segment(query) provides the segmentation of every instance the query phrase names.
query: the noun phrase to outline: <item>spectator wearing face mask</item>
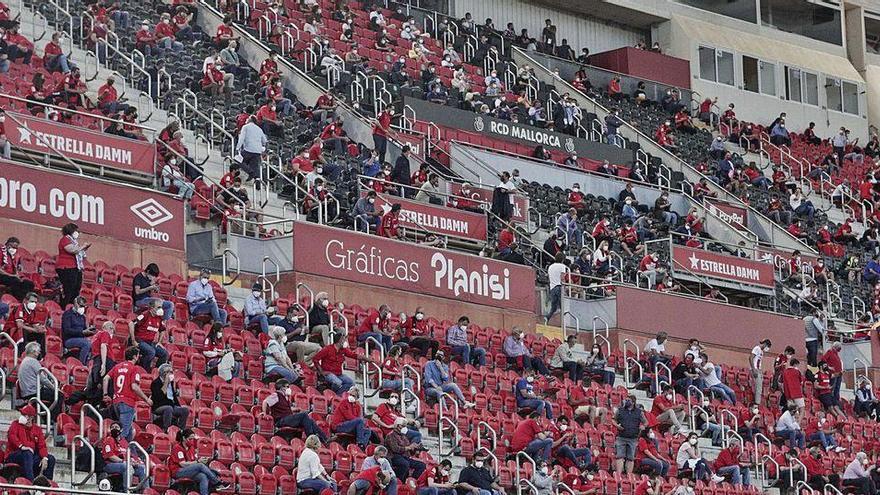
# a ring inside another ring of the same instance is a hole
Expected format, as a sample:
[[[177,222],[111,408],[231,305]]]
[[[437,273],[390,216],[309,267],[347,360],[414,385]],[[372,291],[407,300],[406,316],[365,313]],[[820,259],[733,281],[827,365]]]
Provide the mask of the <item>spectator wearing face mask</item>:
[[[272,327],[268,333],[269,339],[263,353],[265,357],[263,362],[265,374],[269,376],[274,375],[278,375],[292,383],[297,382],[300,378],[300,370],[291,360],[287,352],[286,347],[287,338],[285,329],[281,327]]]
[[[750,442],[756,433],[765,433],[764,421],[757,403],[752,403],[749,407],[740,413],[739,418],[739,424],[738,433],[742,436],[745,441]]]
[[[826,415],[825,411],[819,410],[813,417],[808,420],[804,432],[807,442],[811,443],[818,442],[821,444],[822,448],[829,452],[833,450],[838,453],[847,450],[843,447],[839,446],[835,436],[835,426],[834,421],[829,419]],[[841,415],[840,418],[845,417]]]
[[[642,430],[648,423],[643,411],[638,405],[634,396],[629,395],[618,409],[612,423],[618,432],[615,441],[615,472],[619,474],[626,473],[631,475],[638,443],[638,437]]]
[[[414,314],[401,322],[399,331],[400,331],[401,338],[396,342],[406,344],[411,348],[415,348],[423,356],[434,357],[440,346],[439,342],[430,336],[427,321],[425,318],[425,313],[423,307],[417,307]]]
[[[855,392],[855,400],[854,411],[856,415],[865,415],[869,418],[880,418],[880,406],[872,389],[872,384],[868,379],[863,377],[859,382],[859,385]]]
[[[447,459],[443,459],[439,464],[430,469],[425,471],[418,479],[416,483],[416,495],[455,495],[456,491],[456,484],[450,482],[450,475],[452,467],[451,461]]]
[[[360,392],[357,386],[352,386],[341,393],[337,403],[334,405],[332,414],[329,421],[331,430],[335,433],[349,434],[355,436],[356,442],[362,449],[365,449],[373,433],[371,429],[367,427],[363,415],[363,411],[359,402],[360,396]]]
[[[404,423],[399,423],[394,425],[391,431],[385,436],[384,443],[387,448],[390,455],[390,462],[397,479],[402,480],[406,480],[410,477],[419,479],[426,469],[426,465],[416,457],[420,451],[424,450],[422,446],[419,442],[413,442],[408,436],[410,428]]]
[[[823,360],[819,362],[819,371],[816,376],[816,380],[814,384],[814,389],[816,397],[822,405],[825,411],[829,412],[835,416],[841,418],[845,416],[839,405],[839,401],[834,397],[833,380],[833,372],[828,363]]]
[[[119,424],[115,422],[110,425],[109,431],[107,436],[101,440],[101,455],[103,459],[103,472],[108,475],[121,475],[125,481],[125,474],[129,464],[126,463],[126,459],[130,459],[130,466],[133,474],[139,481],[138,485],[132,489],[136,493],[141,493],[143,489],[149,486],[149,480],[146,475],[145,467],[140,458],[134,455],[127,456],[128,442],[125,438],[121,437],[121,428]]]
[[[532,409],[541,416],[545,414],[548,419],[553,419],[553,412],[551,402],[544,399],[535,392],[534,385],[536,378],[534,369],[526,369],[524,374],[517,382],[515,386],[515,395],[518,408],[523,408]]]
[[[175,380],[175,374],[170,364],[164,364],[159,367],[157,378],[152,381],[151,386],[152,410],[153,418],[167,431],[173,425],[179,428],[185,428],[190,412],[189,408],[181,405],[179,398],[180,393]]]
[[[736,404],[736,396],[734,391],[728,386],[720,380],[718,367],[710,361],[706,353],[700,351],[699,356],[702,362],[698,370],[704,386],[708,387],[711,392],[720,396],[722,400],[730,403],[735,406]]]
[[[370,310],[366,317],[362,320],[355,333],[356,340],[360,343],[364,343],[369,339],[374,340],[371,344],[374,348],[377,343],[383,347],[386,353],[389,352],[392,346],[391,309],[386,305],[382,305],[376,310]]]
[[[171,18],[170,14],[166,13],[162,14],[160,22],[156,25],[155,32],[156,41],[158,48],[165,50],[172,50],[175,52],[181,52],[184,48],[182,43],[176,40],[174,27],[171,23]]]
[[[136,364],[140,359],[140,351],[135,345],[126,349],[124,361],[117,364],[107,373],[103,380],[103,393],[105,400],[110,398],[109,394],[110,390],[109,385],[113,384],[112,406],[115,410],[119,422],[122,428],[122,436],[130,442],[133,438],[132,424],[134,419],[136,402],[140,400],[146,402],[148,406],[152,406],[153,402],[143,391],[140,386],[141,378],[145,371]]]
[[[535,409],[525,420],[520,421],[517,425],[510,442],[511,450],[515,452],[522,451],[529,455],[537,461],[548,460],[550,457],[553,441],[547,434],[545,430],[538,422],[542,413]]]
[[[56,272],[62,287],[62,295],[59,305],[65,309],[79,294],[82,284],[82,271],[87,252],[92,243],[79,243],[80,234],[78,225],[69,222],[61,228],[62,236],[58,244],[58,254],[56,258]]]
[[[877,490],[873,480],[873,474],[877,466],[870,464],[870,461],[866,453],[859,451],[854,458],[847,466],[841,478],[843,487],[850,487],[856,490],[854,493],[861,495],[868,495],[875,494]]]
[[[692,432],[688,437],[687,442],[682,443],[677,452],[676,461],[679,471],[686,470],[692,471],[695,480],[706,482],[710,480],[717,483],[721,482],[724,478],[712,473],[708,463],[703,457],[698,445],[698,435]]]
[[[130,341],[136,344],[140,350],[141,358],[138,364],[148,372],[152,369],[153,359],[157,360],[156,364],[161,366],[168,358],[168,353],[164,347],[167,331],[163,318],[164,312],[160,301],[153,301],[146,312],[142,313],[129,323],[129,331]]]
[[[223,339],[223,329],[220,324],[214,323],[205,340],[202,354],[207,358],[206,369],[207,374],[216,374],[227,381],[236,378],[240,375],[241,367],[241,354],[224,344]]]
[[[517,327],[513,327],[510,334],[503,340],[502,350],[506,357],[508,365],[518,370],[527,369],[533,369],[544,375],[550,374],[545,364],[541,359],[531,355],[531,352],[524,342],[525,334]]]
[[[449,358],[442,350],[435,353],[435,358],[426,364],[423,371],[424,377],[425,397],[438,401],[445,400],[444,394],[453,394],[463,408],[473,408],[475,404],[466,400],[459,386],[453,381],[448,369]]]
[[[261,404],[261,410],[263,414],[269,414],[272,418],[276,427],[281,428],[301,428],[306,435],[314,435],[324,444],[327,440],[327,434],[319,428],[317,424],[309,415],[308,411],[300,411],[291,399],[293,394],[289,382],[285,379],[280,379],[274,382],[275,391],[264,399]]]
[[[750,464],[741,459],[743,452],[742,447],[739,440],[731,437],[729,445],[726,449],[723,449],[714,462],[713,466],[717,474],[721,476],[731,476],[731,482],[734,486],[741,485],[749,488],[751,480]]]
[[[189,306],[189,311],[191,316],[204,315],[211,315],[212,321],[220,323],[225,326],[227,321],[227,312],[219,307],[214,296],[212,285],[210,283],[210,270],[202,268],[199,278],[190,282],[187,290],[186,299]]]
[[[642,471],[645,469],[650,470],[650,474],[656,475],[664,477],[667,476],[671,463],[659,453],[655,430],[649,428],[645,428],[640,435],[636,452],[636,463]]]
[[[253,284],[251,293],[245,301],[244,311],[245,323],[248,328],[253,327],[259,327],[261,332],[268,334],[269,330],[269,312],[274,313],[274,308],[271,308],[263,296],[263,286],[259,283]]]
[[[22,475],[32,482],[37,475],[41,475],[51,480],[53,476],[55,464],[55,457],[49,453],[43,433],[42,427],[36,423],[37,410],[30,403],[20,409],[18,419],[10,424],[7,434],[6,459],[7,463],[19,465]]]
[[[94,326],[87,324],[85,315],[87,303],[83,297],[78,297],[74,300],[74,304],[66,311],[62,314],[62,336],[64,348],[70,350],[79,348],[79,353],[78,357],[83,365],[88,365],[91,357],[91,345],[89,337],[93,336],[95,331]]]
[[[762,403],[763,379],[762,365],[764,354],[771,348],[771,341],[768,339],[764,339],[752,349],[749,361],[751,375],[754,392],[754,403]]]
[[[577,344],[577,339],[575,335],[569,335],[564,343],[558,346],[550,362],[550,367],[554,369],[561,369],[566,372],[570,380],[577,382],[581,380],[583,374],[584,366],[583,361],[577,360],[574,355],[574,349]]]
[[[800,416],[796,405],[790,404],[777,421],[775,428],[775,434],[777,438],[787,441],[790,447],[803,449],[805,444],[805,439],[804,434],[801,428],[799,420]]]
[[[195,481],[199,487],[199,495],[208,495],[213,491],[226,491],[232,486],[227,483],[223,483],[217,473],[208,467],[208,457],[196,458],[196,447],[197,437],[191,429],[182,429],[177,432],[176,443],[172,446],[170,455],[168,459],[168,467],[171,478],[176,480],[187,479]]]
[[[312,361],[317,372],[330,386],[335,393],[340,396],[350,389],[354,383],[352,379],[343,373],[343,366],[345,358],[351,358],[356,359],[361,362],[375,362],[368,356],[360,356],[349,349],[347,337],[338,333],[334,338],[333,343],[324,347],[313,356]]]
[[[675,397],[673,387],[669,384],[664,384],[659,394],[654,397],[651,411],[660,425],[671,425],[670,433],[674,434],[681,433],[685,434],[689,433],[689,428],[684,424],[686,413],[684,404],[674,402]]]
[[[157,264],[151,262],[139,273],[134,278],[132,284],[132,298],[135,308],[140,311],[150,307],[154,301],[159,301],[163,310],[163,320],[166,321],[173,318],[174,306],[172,302],[164,300],[157,296],[159,292],[159,288],[158,279],[160,275],[160,270]]]
[[[457,488],[478,495],[503,495],[505,492],[504,488],[500,485],[496,476],[492,474],[486,466],[487,455],[482,451],[478,451],[473,456],[470,463],[461,470],[457,484]]]
[[[468,334],[468,326],[471,320],[466,316],[461,316],[456,324],[452,326],[448,329],[446,342],[451,348],[452,355],[461,357],[464,364],[473,364],[478,368],[486,364],[486,349],[471,344]]]

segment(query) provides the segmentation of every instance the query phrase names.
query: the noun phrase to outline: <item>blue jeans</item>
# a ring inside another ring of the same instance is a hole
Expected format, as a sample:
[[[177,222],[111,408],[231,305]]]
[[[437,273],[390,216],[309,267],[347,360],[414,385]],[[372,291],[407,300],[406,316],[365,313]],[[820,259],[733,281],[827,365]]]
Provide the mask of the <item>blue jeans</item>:
[[[276,374],[281,376],[285,379],[292,383],[298,380],[299,376],[291,370],[282,366],[275,365],[267,367],[265,371],[267,375]]]
[[[471,364],[475,362],[477,367],[485,365],[486,360],[485,359],[486,353],[485,349],[478,347],[473,347],[469,344],[452,346],[452,355],[460,355],[465,364]]]
[[[409,378],[402,379],[385,379],[382,381],[381,388],[396,391],[401,391],[404,383],[406,384],[407,389],[412,390],[413,388],[413,381]]]
[[[409,427],[405,435],[408,440],[412,443],[422,443],[422,435],[418,429],[413,428]]]
[[[126,468],[126,463],[122,462],[109,462],[104,465],[104,472],[108,474],[115,474],[122,475],[124,480]],[[146,477],[144,464],[131,463],[131,468],[133,475],[137,477],[139,481],[144,481]],[[128,492],[127,487],[124,491]]]
[[[260,314],[246,317],[246,326],[248,327],[254,323],[254,322],[258,322],[263,333],[268,334],[269,328],[269,322],[267,314]]]
[[[694,478],[696,480],[701,480],[706,481],[711,473],[711,471],[704,459],[700,459],[696,464],[693,470]]]
[[[739,485],[750,486],[750,471],[748,467],[743,468],[737,465],[727,466],[717,469],[717,475],[722,476],[731,475],[731,483],[734,485]]]
[[[361,479],[353,481],[351,486],[355,486],[355,495],[366,495],[371,489],[371,484],[366,480]],[[397,495],[398,487],[398,481],[396,477],[392,477],[384,491],[385,495]]]
[[[224,310],[219,308],[216,302],[212,300],[200,303],[194,304],[190,306],[190,314],[195,315],[210,314],[214,322],[218,322],[226,326],[227,318],[227,312]]]
[[[22,471],[22,475],[29,480],[33,481],[42,459],[38,454],[30,451],[18,450],[7,455],[7,462],[19,465]],[[54,477],[55,458],[50,453],[47,457],[47,465],[45,470],[40,473],[50,480]]]
[[[130,442],[133,437],[132,425],[135,414],[135,409],[124,403],[119,403],[115,406],[119,423],[121,427],[121,436]]]
[[[91,359],[91,346],[89,338],[81,337],[83,338],[69,338],[64,341],[64,349],[79,348],[79,354],[78,358],[82,363],[84,365],[88,365]]]
[[[457,384],[449,382],[444,384],[439,387],[429,387],[425,389],[426,396],[430,396],[439,402],[442,393],[453,393],[460,402],[466,402],[463,394]]]
[[[710,387],[710,390],[717,393],[717,394],[721,395],[722,399],[727,401],[736,406],[736,397],[734,391],[730,387],[723,383]]]
[[[341,395],[349,390],[354,383],[352,379],[344,374],[336,375],[329,373],[324,374],[324,378],[329,384],[331,388],[337,395]]]
[[[668,462],[651,459],[647,458],[642,458],[641,465],[649,468],[653,470],[653,474],[663,476],[663,477],[667,476],[670,466]]]
[[[550,308],[548,312],[545,317],[548,321],[561,307],[561,295],[562,285],[558,285],[549,290]]]
[[[152,362],[155,357],[157,360],[156,365],[159,366],[168,360],[168,353],[164,348],[157,345],[156,344],[143,341],[137,341],[137,344],[140,350],[141,356],[138,364],[148,372],[150,372],[152,368]]]
[[[589,448],[583,448],[575,449],[567,445],[563,445],[558,448],[557,455],[570,460],[577,466],[582,468],[591,464],[592,462],[592,454]]]
[[[292,115],[293,111],[293,107],[290,100],[286,98],[281,98],[276,101],[276,107],[279,113],[285,115],[283,116],[288,116]]]
[[[804,434],[802,430],[795,430],[780,430],[776,431],[776,436],[785,439],[787,439],[791,448],[798,448],[803,449],[805,445],[805,439]]]
[[[553,443],[552,439],[547,438],[542,440],[538,439],[532,440],[523,451],[526,453],[537,461],[541,459],[545,460],[549,460]]]
[[[357,342],[362,343],[366,342],[368,338],[372,337],[374,339],[380,343],[384,349],[385,353],[389,352],[393,344],[391,336],[375,332],[367,332],[361,334],[357,336]],[[371,345],[375,345],[374,341]]]
[[[711,434],[712,442],[713,446],[721,446],[722,429],[719,424],[709,423],[704,424],[704,432],[707,432]]]
[[[180,468],[173,478],[177,479],[186,478],[191,479],[197,482],[199,486],[199,491],[200,495],[209,495],[210,491],[210,486],[215,486],[219,484],[220,478],[209,468],[203,464],[197,463]]]
[[[171,301],[167,301],[161,298],[148,297],[137,301],[134,305],[136,309],[141,309],[145,308],[154,301],[159,301],[162,303],[163,313],[163,321],[168,321],[174,317],[174,305]]]
[[[356,442],[361,448],[365,448],[371,438],[372,432],[366,425],[363,418],[357,418],[338,424],[332,430],[337,433],[341,433],[354,434],[356,438]]]
[[[123,28],[127,29],[130,25],[130,12],[121,10],[117,10],[110,13],[110,17],[114,22],[117,28]]]
[[[833,434],[827,434],[821,431],[817,431],[809,436],[807,440],[808,442],[821,441],[823,448],[827,449],[831,447],[837,447],[837,443],[835,438]]]
[[[176,52],[182,51],[184,47],[182,43],[174,40],[170,37],[166,37],[165,39],[158,41],[157,46],[160,48],[167,50],[172,50],[172,49]]]
[[[58,70],[64,73],[70,72],[70,68],[66,54],[63,53],[56,56],[50,61],[47,64],[47,68],[50,72],[54,72]]]
[[[398,479],[406,479],[410,477],[418,479],[426,469],[426,464],[415,458],[408,457],[398,454],[393,454],[390,459],[389,458],[393,470]]]
[[[4,319],[7,315],[9,311],[9,307],[7,304],[0,302],[0,319]]]
[[[326,443],[327,439],[327,435],[320,428],[314,420],[309,416],[307,412],[297,412],[299,413],[290,414],[278,420],[276,425],[280,428],[301,428],[304,432],[306,436],[313,435],[313,434],[318,436],[322,443]]]
[[[334,493],[337,492],[337,486],[335,482],[329,481],[329,482],[322,479],[314,478],[310,478],[297,482],[297,487],[301,490],[311,490],[318,494],[329,487]]]
[[[516,405],[520,408],[531,408],[539,414],[545,414],[548,419],[553,419],[552,405],[547,401],[539,399],[519,399]]]
[[[840,392],[841,385],[842,381],[842,376],[838,376],[831,379],[832,394],[835,400],[835,404],[839,404]]]

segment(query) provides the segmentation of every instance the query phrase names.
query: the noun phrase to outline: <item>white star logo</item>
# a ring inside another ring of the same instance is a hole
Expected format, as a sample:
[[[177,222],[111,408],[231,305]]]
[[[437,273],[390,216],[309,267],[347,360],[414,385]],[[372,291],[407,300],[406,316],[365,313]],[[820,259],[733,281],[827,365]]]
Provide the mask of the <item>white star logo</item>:
[[[18,131],[20,135],[19,142],[22,143],[26,143],[32,146],[32,141],[31,137],[33,133],[27,126],[27,123],[24,123],[23,126],[18,126]]]
[[[691,264],[691,269],[697,269],[697,267],[699,260],[699,259],[694,252],[688,259],[690,260]]]

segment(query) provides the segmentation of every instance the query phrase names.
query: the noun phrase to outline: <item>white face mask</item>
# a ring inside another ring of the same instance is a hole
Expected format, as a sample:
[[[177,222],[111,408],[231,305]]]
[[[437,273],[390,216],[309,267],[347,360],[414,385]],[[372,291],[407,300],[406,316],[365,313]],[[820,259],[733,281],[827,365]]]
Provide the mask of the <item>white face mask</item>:
[[[549,472],[549,468],[546,466],[542,466],[541,469],[542,474],[547,475]]]
[[[79,235],[79,233],[80,232],[76,231],[72,233],[71,236],[74,239],[78,239]]]
[[[474,466],[477,468],[482,468],[484,464],[485,463],[481,460],[474,462]]]
[[[520,339],[523,339],[525,334],[521,332],[522,333],[518,333],[520,334],[518,335]]]
[[[568,425],[567,424],[563,424],[559,426],[561,432],[562,431],[566,431],[568,429]]]
[[[285,335],[286,336],[282,336],[280,340],[281,343],[284,344],[287,342],[287,336]]]
[[[758,408],[752,408],[752,414],[758,414],[759,410]]]
[[[422,313],[417,313],[415,314],[415,318],[418,322],[419,321],[423,320],[424,316],[424,314]]]
[[[698,441],[696,438],[693,438],[689,440],[689,444],[692,445],[697,445]]]
[[[528,383],[533,383],[534,381],[534,377],[532,376],[527,376],[526,379]]]
[[[400,433],[404,435],[408,432],[408,428],[406,427],[401,427],[399,431],[400,431]]]
[[[357,400],[356,396],[350,395],[347,398],[348,402],[351,403],[355,403]]]
[[[256,291],[252,291],[253,296],[257,298],[259,298],[261,295],[261,291],[260,291],[254,290]]]
[[[201,278],[201,282],[203,285],[207,285],[209,281],[209,278],[205,277],[203,277]]]
[[[466,332],[468,328],[468,326],[466,325],[460,325],[461,330]]]
[[[665,394],[665,398],[668,400],[672,400],[673,395],[671,394]]]
[[[17,249],[15,248],[7,248],[7,252],[9,256],[14,256],[17,251]],[[1,123],[3,121],[1,120],[0,120]]]
[[[78,307],[76,310],[76,311],[79,315],[83,315],[85,312],[85,307]]]
[[[396,405],[400,402],[399,401],[397,397],[393,397],[389,398],[389,403],[392,405]]]
[[[329,307],[329,300],[325,299],[321,301],[321,306],[325,308]]]
[[[654,432],[652,431],[653,432],[649,432],[648,437],[651,439],[655,439],[656,436]]]
[[[22,415],[18,417],[18,422],[23,425],[26,425],[28,421],[28,417]]]
[[[147,25],[142,25],[141,28],[143,31],[147,31],[149,30],[149,26]]]
[[[155,312],[156,316],[160,316],[160,317],[164,315],[164,309],[162,308],[157,308]]]
[[[348,341],[344,341],[342,345],[343,348],[348,348],[349,346],[349,345]]]
[[[26,306],[29,311],[33,311],[36,307],[37,303],[35,302],[28,302]]]
[[[586,477],[588,481],[592,481],[594,479],[594,475],[592,474],[588,474]]]
[[[374,204],[375,203],[375,199],[373,198],[371,198],[368,200],[370,204]]]

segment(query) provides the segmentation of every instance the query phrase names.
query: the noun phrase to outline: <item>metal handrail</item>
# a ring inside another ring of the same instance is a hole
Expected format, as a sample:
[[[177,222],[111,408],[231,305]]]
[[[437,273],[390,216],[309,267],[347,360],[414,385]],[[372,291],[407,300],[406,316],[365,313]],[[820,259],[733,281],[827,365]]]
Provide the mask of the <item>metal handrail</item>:
[[[828,495],[829,491],[837,495],[843,495],[843,493],[837,488],[834,485],[830,484],[826,484],[823,488],[823,495]]]
[[[758,451],[759,441],[767,444],[768,448],[768,455],[772,455],[773,447],[773,443],[768,437],[761,433],[755,433],[753,437],[753,441],[755,446],[756,455]]]
[[[799,481],[795,485],[795,491],[798,495],[802,495],[806,491],[811,495],[815,494],[817,492],[806,482],[801,480],[797,480]]]
[[[82,486],[89,482],[91,478],[95,473],[96,469],[96,452],[94,448],[84,435],[75,435],[70,446],[70,460],[71,464],[70,473],[70,485],[73,487],[77,487]],[[76,466],[76,445],[78,441],[82,443],[82,446],[88,448],[90,455],[90,469],[87,475],[82,481],[78,482],[75,480]]]
[[[265,301],[272,301],[275,297],[275,283],[270,280],[264,275],[258,275],[256,278],[256,282],[261,282],[263,287],[262,291]]]
[[[300,292],[301,289],[305,290],[310,295],[309,302],[310,307],[316,303],[314,298],[315,294],[313,290],[309,286],[303,282],[299,282],[295,287],[295,297],[297,302],[301,301]]]
[[[803,482],[807,483],[808,477],[807,468],[798,458],[792,457],[789,462],[789,486],[795,486],[794,475],[794,466],[795,464],[799,465],[802,471],[803,477]]]
[[[438,402],[439,404],[438,431],[438,456],[442,458],[451,456],[459,442],[459,429],[457,425],[457,421],[459,412],[459,407],[457,402],[451,394],[447,393],[442,393]],[[454,432],[453,442],[452,443],[453,446],[448,453],[443,453],[443,444],[444,430],[443,426],[444,422],[448,423]],[[455,407],[455,419],[443,415],[444,403],[447,396],[453,403]]]
[[[365,352],[368,357],[371,354],[369,345],[370,341],[374,342],[380,353],[380,360],[384,362],[385,358],[385,351],[384,347],[380,341],[371,336],[369,336],[365,339],[364,344]]]
[[[521,482],[525,480],[521,480],[521,468],[522,458],[524,458],[529,462],[531,462],[533,469],[537,469],[537,464],[533,458],[530,455],[523,451],[518,451],[515,458],[516,464],[516,484],[517,494],[521,495]]]
[[[853,387],[854,389],[858,387],[859,379],[857,363],[861,363],[864,370],[864,375],[867,379],[869,370],[868,366],[866,362],[860,358],[857,357],[853,359]]]
[[[624,374],[625,386],[629,389],[633,388],[639,384],[644,376],[644,370],[643,366],[640,361],[630,356],[626,356],[624,362]],[[639,372],[639,379],[634,382],[631,379],[630,362],[638,368]]]
[[[627,347],[630,344],[635,350],[635,360],[640,361],[642,356],[640,355],[641,351],[639,346],[634,342],[628,338],[623,340],[622,349],[626,357]]]
[[[237,254],[228,248],[224,248],[221,259],[222,259],[221,283],[225,286],[231,285],[237,280],[241,273],[240,266],[240,260]],[[228,266],[227,265],[227,258],[228,254],[232,256],[236,263],[235,270],[235,275],[232,279],[227,279]]]
[[[145,463],[145,477],[149,479],[150,473],[150,457],[147,451],[136,441],[129,442],[129,447],[126,452],[125,464],[126,462],[125,478],[124,476],[126,491],[131,490],[131,478],[132,474],[131,469],[131,456],[132,450],[137,450],[140,454]]]
[[[38,372],[38,381],[44,375],[54,384],[53,397],[53,401],[48,408],[50,410],[54,409],[58,402],[60,387],[58,379],[54,376],[48,368],[41,367]],[[41,387],[38,382],[36,393],[36,398],[38,402],[42,402],[41,397]]]
[[[408,396],[416,405],[416,417],[421,417],[421,399],[419,395],[416,391],[421,391],[421,375],[413,366],[406,364],[401,367],[401,379],[402,381],[400,407],[402,416],[406,416],[406,397]],[[411,386],[407,386],[408,371],[412,375],[411,379],[415,385],[415,389]]]
[[[654,364],[655,384],[655,389],[659,394],[661,390],[661,383],[667,383],[671,384],[672,371],[669,366],[659,361]],[[668,381],[660,379],[660,370],[661,368],[666,370],[668,373]],[[676,393],[673,387],[673,399],[675,399]]]
[[[563,490],[571,495],[577,495],[575,491],[566,484],[560,481],[556,482],[556,495],[560,495],[560,492],[563,491]]]
[[[336,330],[333,316],[338,316],[343,320],[345,333],[342,335],[347,335],[349,327],[349,322],[347,317],[340,311],[336,308],[330,311],[330,326],[328,334],[331,340],[331,344],[337,332]],[[383,354],[383,360],[384,358],[384,348],[380,346]]]
[[[705,418],[706,423],[709,423],[709,419],[710,413],[700,405],[691,405],[689,402],[689,417],[690,427],[692,431],[696,431],[696,413],[698,410],[702,413]]]
[[[592,319],[592,331],[594,338],[597,333],[597,321],[601,321],[604,326],[604,335],[606,339],[610,338],[609,325],[607,321],[602,317],[598,315],[594,315]]]
[[[262,267],[262,276],[266,278],[266,263],[269,262],[274,266],[275,270],[275,280],[276,284],[280,279],[280,268],[278,264],[274,259],[269,256],[264,256],[261,263]]]
[[[562,315],[562,335],[563,341],[567,339],[567,328],[568,328],[565,316],[571,317],[575,323],[575,335],[578,335],[580,332],[580,321],[578,316],[574,314],[569,311],[565,311]]]
[[[80,411],[80,436],[86,436],[85,429],[85,419],[87,410],[93,415],[95,416],[98,421],[98,439],[104,439],[104,420],[103,416],[95,407],[88,403],[84,403]]]
[[[383,371],[381,366],[376,362],[364,360],[361,363],[363,390],[361,394],[360,393],[362,406],[365,410],[367,406],[367,398],[376,396],[380,393],[383,376]],[[378,377],[378,385],[375,390],[368,394],[367,391],[369,381],[368,379],[370,368],[374,368]],[[369,336],[364,343],[366,348],[369,340],[376,340]],[[369,356],[369,351],[366,355]]]
[[[13,362],[12,369],[17,370],[18,366],[19,356],[17,350],[17,342],[6,332],[0,332],[0,340],[4,340],[8,342],[11,346],[13,358]]]
[[[732,419],[732,428],[730,428],[730,433],[736,433],[739,437],[738,430],[738,419],[737,415],[728,409],[720,409],[720,425],[722,429],[723,434],[725,430],[725,417],[729,415]],[[727,435],[722,434],[722,445],[726,448],[729,440]],[[745,444],[741,442],[741,446]]]
[[[781,473],[781,468],[778,462],[769,454],[762,455],[757,465],[757,477],[760,481],[759,486],[763,486],[767,481],[767,477],[766,464],[767,460],[776,466],[776,479],[778,480]],[[757,457],[757,451],[756,454]]]
[[[478,450],[482,448],[482,444],[481,429],[484,429],[486,432],[491,434],[491,451],[495,451],[497,447],[497,433],[495,429],[485,421],[480,421],[477,425],[477,448]]]
[[[686,392],[688,407],[688,412],[689,416],[693,416],[692,411],[692,395],[691,391],[694,390],[696,391],[700,398],[699,405],[701,406],[705,400],[705,396],[703,392],[697,387],[691,384],[687,387]]]

